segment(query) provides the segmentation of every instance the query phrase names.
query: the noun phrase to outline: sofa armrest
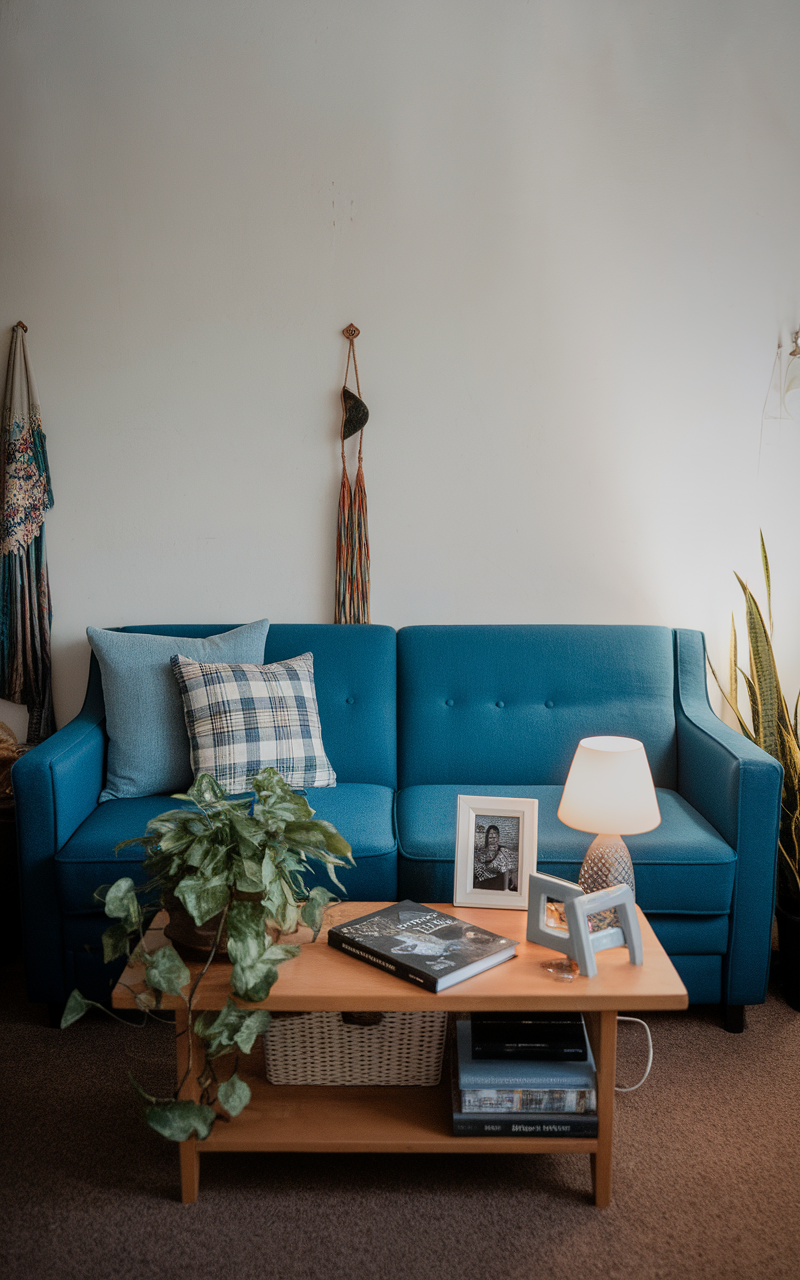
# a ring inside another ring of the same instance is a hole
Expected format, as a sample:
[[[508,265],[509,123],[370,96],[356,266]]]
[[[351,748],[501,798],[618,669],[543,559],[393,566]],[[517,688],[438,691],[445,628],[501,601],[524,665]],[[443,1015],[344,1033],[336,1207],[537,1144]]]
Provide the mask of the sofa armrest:
[[[728,955],[722,993],[727,1004],[760,1003],[765,996],[769,973],[783,771],[779,762],[720,720],[711,709],[707,695],[705,648],[701,632],[675,631],[676,715],[678,758],[678,791],[736,850],[737,864],[731,912]]]
[[[65,989],[61,913],[58,901],[54,861],[55,855],[96,806],[103,783],[106,740],[102,705],[91,707],[88,700],[77,718],[16,761],[11,773],[15,802],[25,965],[29,999],[39,1002],[63,1001]]]

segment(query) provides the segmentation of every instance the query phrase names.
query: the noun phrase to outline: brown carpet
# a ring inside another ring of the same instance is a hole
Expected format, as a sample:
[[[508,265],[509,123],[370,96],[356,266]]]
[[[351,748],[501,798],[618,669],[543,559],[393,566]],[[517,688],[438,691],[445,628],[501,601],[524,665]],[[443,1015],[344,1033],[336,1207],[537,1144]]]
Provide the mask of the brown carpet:
[[[173,1030],[152,1025],[143,1030],[94,1016],[63,1033],[45,1026],[43,1009],[26,1003],[19,966],[1,969],[0,1053],[4,1106],[0,1194],[0,1275],[22,1280],[211,1280],[229,1276],[237,1280],[568,1280],[574,1277],[644,1280],[796,1280],[800,1275],[800,1019],[772,988],[767,1004],[750,1009],[744,1035],[726,1034],[711,1010],[649,1015],[656,1055],[650,1079],[637,1093],[617,1095],[613,1205],[602,1212],[590,1203],[589,1160],[579,1156],[455,1156],[215,1155],[201,1163],[201,1200],[193,1207],[178,1203],[177,1150],[142,1124],[126,1072],[155,1087],[169,1079]],[[644,1063],[643,1029],[622,1024],[618,1083],[638,1080]]]

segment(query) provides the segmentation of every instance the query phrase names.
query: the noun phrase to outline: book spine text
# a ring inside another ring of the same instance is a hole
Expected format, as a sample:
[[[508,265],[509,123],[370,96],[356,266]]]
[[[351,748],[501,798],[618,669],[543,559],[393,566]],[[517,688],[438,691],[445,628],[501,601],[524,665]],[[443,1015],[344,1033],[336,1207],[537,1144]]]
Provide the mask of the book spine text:
[[[542,1115],[526,1116],[521,1113],[507,1116],[470,1114],[464,1115],[456,1113],[453,1117],[453,1133],[457,1136],[489,1136],[568,1137],[597,1138],[597,1115]]]
[[[393,960],[379,953],[373,952],[364,946],[349,939],[334,930],[328,932],[328,944],[352,956],[382,969],[396,976],[407,980],[424,989],[432,991],[436,991],[436,981],[432,976],[413,970],[405,962]]]

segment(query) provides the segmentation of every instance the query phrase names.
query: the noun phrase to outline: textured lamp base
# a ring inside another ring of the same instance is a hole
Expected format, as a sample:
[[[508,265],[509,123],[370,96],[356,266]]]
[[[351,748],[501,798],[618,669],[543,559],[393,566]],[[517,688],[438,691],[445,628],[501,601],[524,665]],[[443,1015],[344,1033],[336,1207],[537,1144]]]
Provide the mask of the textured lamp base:
[[[598,834],[588,849],[581,867],[578,883],[587,894],[597,890],[622,884],[630,886],[635,898],[635,884],[633,867],[628,849],[620,835]],[[588,923],[591,933],[619,925],[616,907],[589,917]]]

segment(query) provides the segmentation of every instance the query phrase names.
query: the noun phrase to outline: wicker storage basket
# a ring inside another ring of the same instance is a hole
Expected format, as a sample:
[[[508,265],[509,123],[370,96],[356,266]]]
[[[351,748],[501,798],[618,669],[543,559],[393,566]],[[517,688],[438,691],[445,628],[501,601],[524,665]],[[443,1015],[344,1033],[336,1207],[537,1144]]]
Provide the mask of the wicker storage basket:
[[[275,1085],[400,1085],[433,1086],[439,1083],[447,1026],[447,1012],[425,1011],[372,1014],[345,1014],[334,1012],[316,1012],[274,1017],[264,1038],[267,1079]]]

